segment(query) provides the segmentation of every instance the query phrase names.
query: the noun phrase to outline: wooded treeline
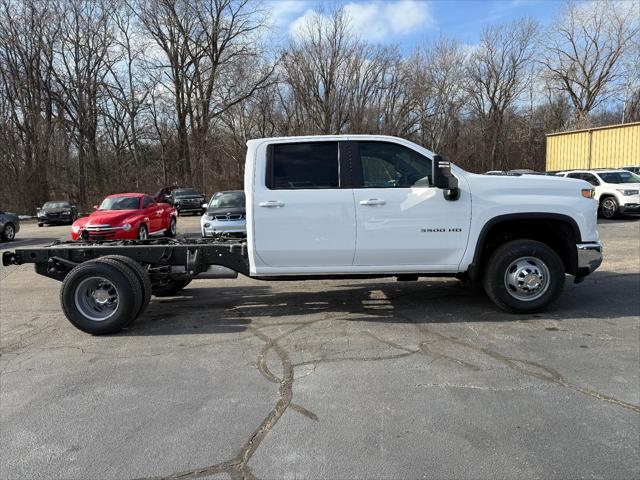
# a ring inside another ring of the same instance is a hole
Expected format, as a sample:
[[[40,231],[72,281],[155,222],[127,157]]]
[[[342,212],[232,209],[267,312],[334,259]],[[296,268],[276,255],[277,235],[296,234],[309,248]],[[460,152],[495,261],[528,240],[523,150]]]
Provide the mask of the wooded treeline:
[[[205,192],[241,187],[246,140],[253,138],[283,135],[370,133],[404,136],[448,157],[470,171],[516,168],[544,169],[545,133],[587,126],[640,120],[640,37],[637,2],[611,2],[567,3],[558,8],[557,21],[543,28],[530,18],[486,26],[477,45],[465,45],[444,36],[405,55],[395,47],[366,43],[356,36],[343,9],[319,12],[281,46],[274,46],[274,34],[266,6],[251,0],[0,0],[0,209],[31,213],[47,199],[69,198],[85,209],[106,193],[121,191],[154,191],[166,184],[194,185]]]

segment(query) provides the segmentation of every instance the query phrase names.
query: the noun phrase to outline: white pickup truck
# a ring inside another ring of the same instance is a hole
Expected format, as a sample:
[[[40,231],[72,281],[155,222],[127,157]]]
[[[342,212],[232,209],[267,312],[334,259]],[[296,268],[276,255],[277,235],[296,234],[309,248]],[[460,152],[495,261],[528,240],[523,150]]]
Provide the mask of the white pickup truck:
[[[566,273],[574,276],[577,282],[600,266],[602,257],[596,223],[597,207],[592,186],[584,181],[548,176],[487,176],[468,173],[422,147],[397,137],[352,135],[272,138],[249,140],[245,168],[245,191],[247,202],[247,239],[166,239],[93,243],[62,243],[44,248],[21,249],[3,254],[3,264],[35,263],[37,272],[62,281],[61,301],[65,314],[76,327],[91,333],[112,333],[129,325],[145,308],[152,293],[159,295],[173,294],[194,278],[234,277],[239,273],[262,280],[297,280],[321,278],[395,277],[399,280],[416,280],[420,277],[449,276],[483,284],[488,295],[499,307],[514,312],[535,312],[548,306],[561,295]]]

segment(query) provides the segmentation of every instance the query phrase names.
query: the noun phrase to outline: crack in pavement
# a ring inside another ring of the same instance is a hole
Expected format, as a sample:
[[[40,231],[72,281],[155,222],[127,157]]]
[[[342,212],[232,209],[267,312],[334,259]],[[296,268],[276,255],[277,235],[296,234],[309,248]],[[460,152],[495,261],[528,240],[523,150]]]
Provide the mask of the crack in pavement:
[[[274,325],[258,322],[246,325],[249,332],[265,343],[256,360],[257,369],[267,381],[279,385],[276,403],[268,414],[243,445],[232,459],[209,466],[158,477],[148,477],[143,480],[198,478],[224,473],[229,474],[233,480],[251,480],[256,478],[248,464],[254,454],[266,436],[289,408],[314,421],[319,421],[318,416],[304,407],[292,402],[296,367],[326,363],[353,361],[370,362],[396,359],[421,354],[435,359],[443,358],[474,371],[481,370],[478,366],[461,359],[435,351],[429,345],[434,342],[424,341],[419,344],[417,349],[412,349],[367,332],[368,336],[383,344],[403,352],[385,356],[367,357],[320,358],[296,363],[292,362],[289,353],[279,342],[292,334],[320,322],[340,319],[340,314],[326,314],[321,318],[303,323],[285,322]],[[640,407],[604,394],[570,383],[557,371],[544,365],[531,361],[509,357],[484,347],[479,347],[459,339],[434,331],[421,322],[396,309],[393,313],[414,325],[425,335],[466,348],[490,357],[520,374],[558,385],[615,405],[640,413]],[[274,351],[280,362],[282,369],[281,377],[272,372],[268,365],[267,357],[270,351]],[[272,337],[264,333],[263,329],[275,326],[287,326],[291,324],[296,326],[276,337]],[[482,390],[492,390],[488,387],[447,384],[424,384],[419,386],[449,388],[468,388]],[[234,309],[240,316],[244,316],[240,309]]]
[[[409,316],[396,310],[396,314],[415,324],[419,331],[427,335],[438,338],[443,341],[452,343],[454,344],[488,356],[503,364],[512,370],[526,376],[532,377],[544,381],[554,383],[558,385],[629,410],[640,413],[640,406],[623,401],[611,396],[569,382],[558,372],[551,368],[536,362],[509,357],[494,351],[485,347],[478,347],[472,344],[456,338],[434,331],[424,323],[420,323],[414,320]],[[462,361],[455,358],[454,361]]]

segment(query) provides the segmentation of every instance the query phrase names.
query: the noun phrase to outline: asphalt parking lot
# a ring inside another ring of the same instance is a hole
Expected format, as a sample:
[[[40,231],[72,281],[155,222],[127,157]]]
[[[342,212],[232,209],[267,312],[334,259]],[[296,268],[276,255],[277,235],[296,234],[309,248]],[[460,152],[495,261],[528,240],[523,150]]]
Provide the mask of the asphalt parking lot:
[[[94,338],[75,329],[65,320],[58,303],[58,283],[35,274],[31,266],[0,268],[0,415],[0,478],[280,478],[638,478],[640,474],[640,220],[624,219],[599,224],[606,257],[601,269],[577,286],[568,280],[564,294],[551,312],[517,317],[497,310],[481,291],[454,280],[432,279],[403,283],[390,280],[283,282],[268,283],[247,279],[194,281],[177,298],[153,299],[148,310],[126,333]],[[13,245],[1,244],[0,249],[40,244],[65,236],[69,227],[44,227],[25,223]],[[198,232],[198,216],[179,220],[179,232]]]

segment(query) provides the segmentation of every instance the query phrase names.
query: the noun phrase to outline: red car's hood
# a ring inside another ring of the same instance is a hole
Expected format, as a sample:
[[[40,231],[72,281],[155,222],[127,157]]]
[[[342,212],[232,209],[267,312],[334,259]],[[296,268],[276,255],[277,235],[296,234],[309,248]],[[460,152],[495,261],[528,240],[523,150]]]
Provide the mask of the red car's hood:
[[[99,211],[99,210],[91,213],[89,216],[82,219],[84,225],[105,225],[118,226],[126,222],[124,221],[141,213],[134,210],[109,210]]]

